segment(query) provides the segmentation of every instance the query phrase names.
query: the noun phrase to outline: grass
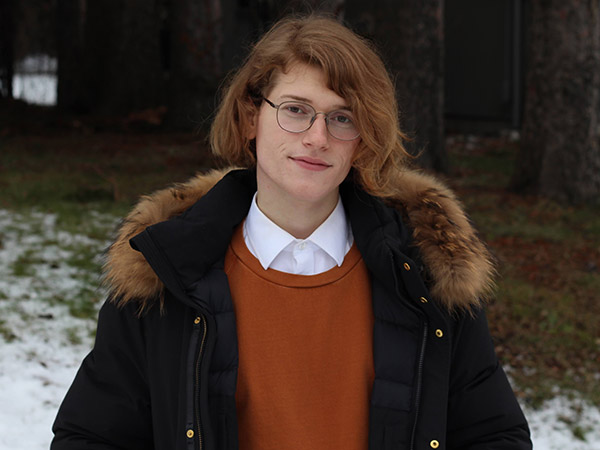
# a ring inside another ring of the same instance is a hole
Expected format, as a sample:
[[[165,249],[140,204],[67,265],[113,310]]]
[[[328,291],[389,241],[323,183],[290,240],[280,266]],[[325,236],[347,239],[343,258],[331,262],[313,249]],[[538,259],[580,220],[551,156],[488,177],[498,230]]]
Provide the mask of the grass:
[[[579,394],[592,403],[600,407],[600,391],[597,387],[600,380],[600,305],[600,208],[596,206],[570,206],[531,196],[519,196],[507,190],[518,144],[492,138],[470,141],[455,139],[449,148],[453,170],[448,181],[459,193],[476,225],[498,260],[500,275],[494,301],[489,307],[490,328],[495,339],[498,353],[509,371],[521,398],[535,408],[559,392],[565,395]]]
[[[3,192],[0,207],[10,208],[42,205],[46,208],[58,209],[67,212],[72,205],[97,205],[103,210],[131,202],[142,193],[146,193],[177,180],[182,180],[207,167],[208,159],[198,137],[193,135],[181,136],[143,135],[95,134],[80,136],[63,135],[49,136],[11,137],[0,139],[0,166],[1,170],[0,187]]]
[[[12,265],[12,275],[16,277],[32,276],[36,273],[33,267],[34,264],[42,264],[46,262],[44,260],[36,256],[36,252],[32,249],[28,249],[23,255],[20,255]]]
[[[6,322],[6,320],[0,318],[0,335],[6,343],[8,343],[13,342],[16,337],[11,328]]]

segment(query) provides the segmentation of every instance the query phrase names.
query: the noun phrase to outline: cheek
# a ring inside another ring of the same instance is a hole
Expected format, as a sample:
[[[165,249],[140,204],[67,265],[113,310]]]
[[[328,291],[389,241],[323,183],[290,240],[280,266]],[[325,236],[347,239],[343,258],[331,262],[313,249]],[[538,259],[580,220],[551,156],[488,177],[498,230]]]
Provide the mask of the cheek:
[[[361,141],[359,139],[359,141],[355,143],[353,142],[346,150],[346,159],[348,166],[352,166],[353,164],[356,160],[359,153],[360,149],[359,149]]]
[[[256,140],[256,149],[255,151],[256,155],[256,159],[257,165],[262,166],[268,165],[268,163],[270,159],[268,156],[267,152],[264,145],[261,145],[261,141],[258,137]]]
[[[257,147],[260,146],[270,145],[277,138],[276,131],[269,123],[268,118],[265,118],[259,115],[256,122],[255,129],[255,136]]]
[[[258,122],[256,130],[256,150],[257,154],[261,152],[273,156],[285,153],[288,149],[292,148],[297,144],[297,140],[302,138],[301,134],[295,135],[283,130],[275,123],[274,125],[267,120],[263,120]]]
[[[357,145],[352,145],[344,148],[340,155],[340,160],[339,171],[338,175],[341,179],[341,181],[346,178],[352,167],[355,160],[356,153],[357,149]]]

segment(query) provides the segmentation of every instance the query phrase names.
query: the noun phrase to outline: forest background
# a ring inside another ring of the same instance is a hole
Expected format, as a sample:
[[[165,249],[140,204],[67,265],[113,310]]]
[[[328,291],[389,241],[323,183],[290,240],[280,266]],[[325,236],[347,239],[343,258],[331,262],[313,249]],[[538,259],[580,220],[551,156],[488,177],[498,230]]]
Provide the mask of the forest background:
[[[205,134],[226,75],[241,63],[251,43],[278,18],[289,12],[323,11],[344,22],[377,45],[396,83],[403,127],[413,138],[408,144],[419,166],[442,177],[457,193],[498,260],[499,276],[495,297],[489,306],[490,325],[499,356],[508,370],[521,403],[535,409],[559,395],[600,408],[600,109],[600,1],[563,2],[556,0],[497,0],[486,2],[464,0],[280,1],[258,0],[36,0],[0,0],[0,211],[25,217],[35,213],[52,214],[54,226],[100,240],[109,240],[113,227],[100,227],[90,218],[99,212],[118,220],[141,195],[220,164],[211,157]],[[0,276],[0,341],[9,344],[23,340],[26,321],[54,321],[61,312],[93,322],[103,298],[91,273],[100,273],[100,263],[92,247],[79,247],[67,262],[88,284],[74,295],[53,294],[31,313],[22,311],[23,299],[14,296],[8,287],[46,267],[55,268],[62,263],[33,249],[18,254]],[[491,15],[508,10],[510,32],[502,38],[509,53],[496,54],[482,37],[477,53],[468,53],[465,36],[476,39],[484,21],[476,18]],[[49,106],[34,105],[20,99],[15,84],[19,74],[50,75],[56,80],[55,103]],[[480,113],[487,94],[497,88],[481,66],[496,61],[508,71],[509,84],[502,87],[508,113],[497,115]],[[577,405],[561,419],[578,441],[589,440],[594,427],[583,420],[586,409]],[[72,345],[91,342],[93,327],[85,337],[71,327],[64,331]],[[8,226],[0,230],[0,252],[11,247],[14,235]],[[471,33],[457,39],[460,27],[470,27]],[[455,81],[469,74],[481,82]],[[472,22],[459,21],[469,12]],[[461,64],[475,69],[460,72]],[[57,245],[54,237],[44,244]]]

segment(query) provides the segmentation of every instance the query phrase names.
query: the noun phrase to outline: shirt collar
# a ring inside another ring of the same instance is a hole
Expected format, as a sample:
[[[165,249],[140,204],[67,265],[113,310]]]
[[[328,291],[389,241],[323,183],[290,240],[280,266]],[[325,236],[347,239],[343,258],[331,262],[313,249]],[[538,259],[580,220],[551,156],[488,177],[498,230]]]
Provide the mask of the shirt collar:
[[[281,251],[293,242],[301,242],[301,239],[297,239],[270,220],[258,207],[255,194],[244,225],[244,238],[251,253],[258,258],[262,266],[266,270]],[[314,243],[334,259],[337,265],[341,266],[346,255],[353,243],[353,237],[340,196],[335,208],[325,221],[305,240]]]

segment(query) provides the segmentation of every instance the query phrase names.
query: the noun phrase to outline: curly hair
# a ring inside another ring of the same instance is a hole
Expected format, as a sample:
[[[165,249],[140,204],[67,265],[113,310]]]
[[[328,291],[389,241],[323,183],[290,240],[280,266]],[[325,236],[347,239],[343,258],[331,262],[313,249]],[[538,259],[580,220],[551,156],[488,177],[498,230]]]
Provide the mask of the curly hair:
[[[267,96],[279,71],[285,73],[294,63],[302,63],[320,68],[324,72],[329,88],[347,101],[355,117],[361,138],[352,164],[355,180],[369,193],[384,197],[393,196],[394,180],[409,156],[402,144],[406,137],[399,127],[398,112],[394,86],[382,60],[371,44],[335,20],[327,17],[312,15],[303,17],[288,17],[277,22],[254,46],[242,66],[231,77],[225,85],[222,99],[211,127],[210,138],[213,153],[228,163],[237,166],[253,167],[256,163],[254,140],[247,137],[250,121],[260,106],[263,96]]]

